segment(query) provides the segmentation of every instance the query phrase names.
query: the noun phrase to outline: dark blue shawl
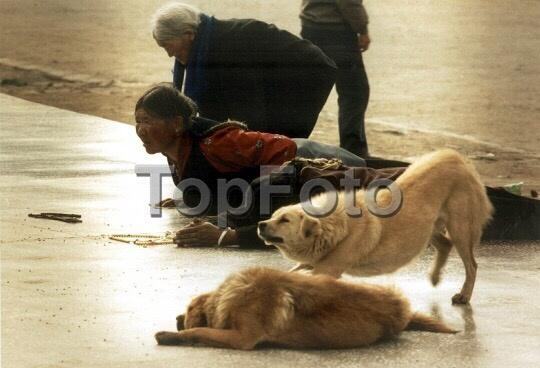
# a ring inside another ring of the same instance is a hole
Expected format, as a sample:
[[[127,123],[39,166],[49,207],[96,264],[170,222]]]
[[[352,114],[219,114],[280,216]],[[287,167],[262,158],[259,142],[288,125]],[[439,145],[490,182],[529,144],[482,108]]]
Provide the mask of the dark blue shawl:
[[[185,66],[175,59],[173,73],[173,83],[176,88],[181,91],[184,77],[184,72],[186,69],[186,77],[184,89],[184,94],[191,98],[198,104],[202,95],[206,88],[205,66],[210,45],[210,38],[213,28],[215,17],[200,14],[200,23],[198,27],[197,35],[192,46],[187,66]]]

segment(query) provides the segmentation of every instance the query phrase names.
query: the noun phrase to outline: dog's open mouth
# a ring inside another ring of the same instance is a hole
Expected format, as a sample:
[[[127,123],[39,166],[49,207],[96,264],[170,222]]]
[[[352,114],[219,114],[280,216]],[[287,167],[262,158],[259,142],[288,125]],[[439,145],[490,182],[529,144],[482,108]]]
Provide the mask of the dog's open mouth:
[[[271,235],[266,233],[259,232],[259,236],[267,243],[277,244],[279,243],[283,243],[283,238],[276,236]]]
[[[270,242],[275,243],[283,243],[283,238],[275,236],[274,236],[269,235],[264,238]]]

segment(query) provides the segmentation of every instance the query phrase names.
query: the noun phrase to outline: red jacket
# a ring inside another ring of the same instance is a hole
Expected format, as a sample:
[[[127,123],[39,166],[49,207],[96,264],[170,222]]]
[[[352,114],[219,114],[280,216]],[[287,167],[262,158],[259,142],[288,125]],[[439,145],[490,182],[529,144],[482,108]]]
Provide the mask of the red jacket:
[[[296,155],[297,146],[292,139],[282,135],[252,131],[240,128],[236,125],[230,125],[216,130],[198,141],[200,150],[208,162],[220,173],[234,173],[246,168],[252,168],[264,165],[280,165],[287,161],[292,160]],[[189,159],[192,145],[194,141],[190,135],[186,135],[180,149],[180,162],[176,162],[177,174],[181,180],[186,163]]]

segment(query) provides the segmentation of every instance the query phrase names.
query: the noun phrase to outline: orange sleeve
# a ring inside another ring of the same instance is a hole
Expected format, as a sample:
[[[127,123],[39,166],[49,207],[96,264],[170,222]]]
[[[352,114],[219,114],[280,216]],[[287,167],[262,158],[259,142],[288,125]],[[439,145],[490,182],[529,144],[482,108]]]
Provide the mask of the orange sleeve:
[[[254,167],[262,165],[280,165],[289,160],[293,159],[296,154],[296,145],[294,141],[287,137],[282,135],[252,131],[248,131],[237,127],[229,127],[218,130],[213,134],[201,140],[200,145],[201,151],[210,163],[220,172],[234,172],[249,167]]]

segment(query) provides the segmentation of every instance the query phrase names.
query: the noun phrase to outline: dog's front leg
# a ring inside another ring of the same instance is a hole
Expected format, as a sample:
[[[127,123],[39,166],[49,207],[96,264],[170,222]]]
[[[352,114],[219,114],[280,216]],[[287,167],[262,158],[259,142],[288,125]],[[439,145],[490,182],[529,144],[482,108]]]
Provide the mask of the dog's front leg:
[[[315,264],[314,263],[312,274],[325,274],[337,278],[341,277],[342,274],[354,265],[355,259],[355,247],[352,239],[346,238],[339,246]]]
[[[322,274],[330,276],[336,278],[340,278],[343,273],[349,268],[349,261],[342,258],[339,254],[335,254],[336,250],[314,265],[312,272],[313,275]]]
[[[313,268],[314,267],[308,264],[298,263],[297,265],[289,270],[289,272],[295,272],[303,270],[312,270]]]
[[[158,344],[161,345],[183,345],[185,342],[180,333],[180,332],[161,331],[155,334],[155,338]]]
[[[330,276],[334,278],[340,278],[343,273],[345,272],[345,268],[327,264],[317,264],[313,269],[312,274],[314,275],[318,274],[322,274]]]
[[[218,329],[203,327],[199,327],[177,332],[169,332],[165,331],[159,332],[155,335],[158,344],[163,345],[179,345],[201,343],[209,346],[248,350],[253,349],[259,341],[259,337],[251,333],[237,330],[232,330]]]

